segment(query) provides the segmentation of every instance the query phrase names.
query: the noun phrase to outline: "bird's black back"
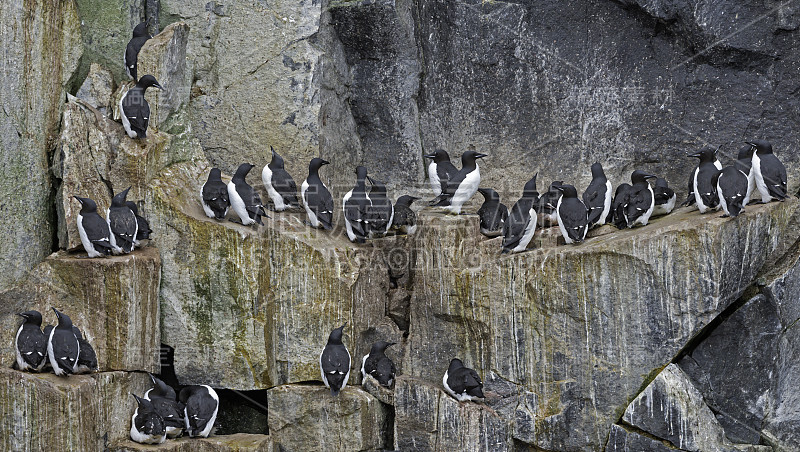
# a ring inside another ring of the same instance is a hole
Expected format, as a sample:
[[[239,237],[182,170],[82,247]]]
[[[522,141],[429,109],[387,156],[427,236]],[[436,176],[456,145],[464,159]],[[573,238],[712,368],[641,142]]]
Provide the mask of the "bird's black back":
[[[85,366],[92,370],[98,370],[98,363],[96,353],[90,343],[83,338],[78,337],[79,348],[80,350],[78,364]]]
[[[481,205],[477,212],[478,216],[479,214],[481,228],[491,231],[496,231],[501,228],[508,216],[508,209],[504,204],[497,202],[492,203],[486,202]]]
[[[370,353],[364,363],[364,370],[366,374],[370,375],[378,381],[382,386],[389,386],[394,378],[396,371],[393,361],[387,357],[384,353]]]
[[[125,54],[125,63],[127,71],[129,72],[134,81],[138,81],[138,55],[145,42],[150,38],[148,36],[133,37],[127,44]]]
[[[21,326],[22,330],[17,339],[17,346],[21,356],[27,364],[34,368],[38,368],[46,357],[47,343],[47,338],[40,328],[40,327],[32,323],[26,322]]]
[[[199,386],[184,387],[179,396],[180,402],[185,403],[185,408],[190,429],[192,435],[197,435],[205,428],[218,406],[218,402],[210,395],[205,387]]]
[[[109,210],[109,218],[111,230],[115,237],[118,246],[122,248],[126,253],[132,250],[138,224],[135,216],[132,210],[126,206],[116,207],[112,206]]]
[[[448,160],[444,161],[436,163],[436,173],[440,180],[441,186],[443,192],[451,179],[458,173],[458,169]]]
[[[625,218],[625,209],[630,200],[631,192],[633,188],[630,184],[624,183],[617,187],[612,203],[612,213],[614,225],[619,229],[623,229],[627,227],[627,224]]]
[[[332,391],[338,392],[345,383],[345,379],[350,368],[350,357],[346,347],[342,344],[335,344],[327,343],[320,358],[322,370],[325,374],[329,385]]]
[[[59,366],[68,373],[74,373],[74,367],[76,366],[79,353],[79,343],[75,335],[71,329],[67,330],[56,327],[52,334],[52,348],[55,356],[54,357]]]
[[[563,225],[566,230],[569,238],[575,241],[582,241],[584,237],[584,231],[589,223],[588,216],[589,212],[584,204],[577,198],[569,198],[563,197],[558,212],[560,220],[564,223]]]
[[[589,224],[595,224],[601,222],[602,218],[601,218],[607,193],[607,179],[603,177],[593,179],[590,184],[582,195],[583,203],[588,211],[588,220]]]
[[[655,205],[659,205],[666,204],[674,196],[675,192],[670,187],[658,186],[653,187],[653,194],[655,198]]]
[[[110,235],[109,224],[96,212],[92,212],[84,215],[82,215],[82,226],[88,238],[94,246],[96,251],[106,254],[111,254]]]
[[[373,188],[370,192],[371,205],[368,209],[368,216],[370,223],[370,229],[373,231],[384,232],[387,228],[392,212],[392,204],[384,192],[376,192]]]
[[[295,207],[299,206],[297,185],[289,173],[283,168],[277,168],[275,169],[271,169],[272,173],[272,178],[271,182],[273,187],[281,196],[286,204]]]
[[[205,203],[214,213],[217,219],[223,219],[227,210],[230,206],[229,195],[226,184],[220,180],[208,180],[202,189],[202,196]]]
[[[653,199],[647,183],[633,185],[635,186],[628,192],[628,202],[625,208],[625,213],[630,224],[643,215],[650,207],[653,202]]]
[[[367,196],[366,187],[363,181],[359,181],[353,189],[350,198],[344,203],[344,211],[345,217],[350,224],[353,232],[359,240],[363,240],[367,235],[369,231],[369,220],[368,216],[371,203]]]
[[[761,173],[770,195],[781,200],[787,198],[787,173],[785,167],[775,155],[771,153],[769,154],[759,154],[758,156],[761,161],[760,166]]]
[[[129,121],[131,130],[136,132],[138,138],[146,138],[146,131],[148,126],[150,114],[150,107],[144,96],[145,90],[137,86],[133,86],[125,95],[121,103],[122,107],[122,112]]]
[[[137,414],[134,419],[134,423],[138,431],[149,436],[160,436],[165,434],[165,426],[163,418],[155,411],[151,403],[143,399],[137,410]]]
[[[712,180],[719,170],[716,167],[712,162],[701,163],[699,167],[696,179],[697,179],[697,189],[702,199],[704,205],[710,208],[716,207],[718,204],[718,200],[715,186],[713,185]]]
[[[713,177],[712,182],[715,187],[719,187],[721,191],[717,196],[724,197],[728,210],[733,217],[737,216],[743,208],[743,202],[748,190],[748,179],[747,175],[734,165],[722,169]]]
[[[261,217],[266,216],[266,212],[263,209],[262,202],[258,193],[243,179],[239,180],[231,180],[234,183],[237,194],[238,193],[245,205],[246,210],[250,218],[259,224],[263,224]]]
[[[397,227],[404,226],[411,226],[416,224],[416,213],[408,206],[395,204],[394,211],[393,226]]]
[[[179,401],[167,398],[151,398],[152,403],[155,410],[163,419],[165,426],[170,427],[181,428],[185,428],[184,413],[184,404]]]
[[[309,209],[312,210],[325,229],[332,229],[333,199],[330,192],[318,176],[310,174],[307,180],[308,186],[305,192],[305,202]]]
[[[480,377],[475,370],[466,367],[462,367],[448,372],[447,385],[457,394],[461,394],[466,393],[474,397],[484,398],[482,391],[482,382]]]
[[[536,201],[528,197],[523,196],[514,204],[505,221],[503,229],[503,242],[502,246],[504,250],[510,250],[517,246],[522,238],[525,230],[528,224],[531,220],[530,211]]]

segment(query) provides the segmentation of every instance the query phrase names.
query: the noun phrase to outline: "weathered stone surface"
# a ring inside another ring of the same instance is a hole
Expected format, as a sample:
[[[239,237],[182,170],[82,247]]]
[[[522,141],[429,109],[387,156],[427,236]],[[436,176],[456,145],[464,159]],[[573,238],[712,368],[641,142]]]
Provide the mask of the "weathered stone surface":
[[[545,247],[517,255],[500,257],[498,241],[479,239],[476,216],[451,217],[422,213],[426,227],[418,232],[409,336],[405,346],[404,371],[430,382],[439,382],[452,356],[462,357],[484,376],[492,370],[503,380],[516,384],[513,438],[547,450],[596,450],[605,447],[609,429],[652,373],[671,361],[690,339],[737,298],[752,283],[766,264],[786,251],[781,243],[796,241],[798,232],[792,225],[799,208],[795,200],[748,208],[747,214],[732,221],[684,210],[656,220],[646,227],[596,237],[579,246]]]
[[[327,451],[331,450],[346,451],[385,450],[391,446],[386,442],[392,430],[388,407],[358,387],[347,387],[336,397],[332,397],[329,390],[323,386],[293,385],[285,385],[269,389],[268,394],[268,412],[270,435],[278,448],[283,451]]]
[[[678,448],[693,452],[733,450],[732,444],[725,438],[724,431],[712,412],[704,402],[702,395],[678,366],[670,363],[627,408],[623,416],[623,421],[639,429],[671,443]]]
[[[189,26],[183,22],[177,22],[169,25],[157,35],[146,42],[140,51],[138,63],[138,73],[139,77],[149,74],[155,77],[164,90],[149,89],[148,103],[151,109],[149,127],[155,130],[159,130],[169,117],[189,102],[191,86],[191,74],[186,69],[186,52],[189,35]]]
[[[129,80],[124,67],[123,57],[128,42],[132,36],[133,28],[145,19],[145,2],[141,0],[74,0],[77,5],[78,12],[80,19],[80,35],[83,41],[84,54],[81,64],[80,72],[86,74],[91,63],[97,63],[110,70],[117,81]]]
[[[390,280],[386,265],[374,246],[353,246],[338,230],[330,232],[312,230],[302,224],[303,213],[275,213],[264,228],[254,229],[226,221],[220,222],[205,217],[198,196],[209,168],[198,163],[171,165],[152,183],[151,224],[163,253],[161,297],[163,342],[176,349],[175,370],[182,383],[201,383],[242,390],[267,388],[280,384],[320,379],[318,358],[331,330],[348,321],[344,340],[353,357],[366,355],[373,340],[382,339],[400,342],[400,331],[386,314]],[[354,358],[351,384],[357,383],[358,364]]]
[[[508,421],[500,418],[492,409],[477,403],[469,402],[461,403],[445,393],[442,388],[421,380],[400,375],[395,384],[395,419],[394,446],[395,450],[440,451],[458,450],[471,451],[505,451],[514,450],[510,435]]]
[[[175,440],[169,440],[158,446],[142,445],[129,440],[113,444],[110,448],[110,452],[135,452],[156,450],[168,452],[274,452],[271,436],[239,433],[231,435],[219,436],[212,436],[208,438],[189,438],[185,436]]]
[[[779,358],[778,346],[781,327],[775,305],[761,295],[751,299],[711,332],[700,344],[679,362],[680,367],[691,379],[725,430],[726,436],[733,442],[740,443],[759,444],[761,427],[769,404],[770,394],[776,363]]]
[[[0,294],[0,348],[3,364],[9,366],[15,361],[14,338],[20,323],[15,313],[35,309],[43,313],[43,326],[58,322],[50,307],[55,307],[69,315],[75,325],[79,327],[96,352],[100,371],[119,370],[159,372],[160,331],[158,295],[161,263],[158,250],[149,246],[127,255],[104,258],[89,259],[63,253],[53,254],[31,272],[27,278],[13,288]]]
[[[624,428],[618,425],[613,425],[611,429],[608,442],[605,449],[606,452],[668,452],[676,449],[670,445],[664,443],[633,432],[629,432]]]
[[[64,450],[84,451],[103,450],[108,443],[122,440],[129,435],[130,419],[136,404],[130,393],[141,394],[149,385],[149,379],[145,373],[108,372],[64,378],[49,374],[31,374],[0,367],[0,430],[4,432],[0,437],[0,448],[7,451],[36,450],[50,450],[54,447]]]
[[[112,95],[114,91],[114,84],[113,75],[96,63],[92,63],[90,67],[89,73],[75,96],[84,101],[98,110],[103,115],[108,116],[112,111]],[[65,127],[62,123],[62,132]]]
[[[58,135],[59,118],[66,87],[76,67],[81,54],[79,22],[74,1],[70,0],[54,2],[28,2],[21,0],[9,0],[0,5],[0,39],[3,43],[3,69],[0,73],[0,96],[4,110],[0,117],[0,191],[4,199],[0,208],[0,227],[4,232],[0,238],[0,290],[6,289],[52,252],[54,220],[52,213],[52,184],[48,175],[49,161],[48,157],[53,141]]]
[[[361,387],[362,389],[373,396],[381,402],[388,405],[394,405],[395,403],[393,390],[383,386],[374,378],[370,375],[366,375],[362,382]],[[360,364],[358,364],[357,367],[360,373]]]

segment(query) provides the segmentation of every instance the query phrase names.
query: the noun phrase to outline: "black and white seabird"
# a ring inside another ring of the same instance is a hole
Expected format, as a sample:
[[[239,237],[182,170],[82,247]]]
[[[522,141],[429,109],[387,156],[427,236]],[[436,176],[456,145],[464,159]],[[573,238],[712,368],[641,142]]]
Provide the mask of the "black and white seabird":
[[[787,198],[787,173],[784,165],[773,153],[772,146],[768,141],[762,140],[753,140],[747,143],[751,145],[757,150],[753,153],[752,164],[752,168],[755,180],[756,187],[761,195],[761,203],[767,203],[774,199],[781,201]]]
[[[16,363],[17,369],[24,371],[41,371],[47,361],[47,338],[41,329],[42,317],[41,313],[35,310],[23,312],[18,314],[24,319],[16,334],[15,341]]]
[[[143,444],[162,444],[166,439],[166,430],[163,418],[158,414],[150,401],[132,394],[138,404],[132,416],[131,421],[130,437],[133,441]]]
[[[367,177],[371,184],[369,195],[371,205],[368,209],[369,229],[370,237],[383,237],[389,230],[393,222],[394,212],[392,203],[388,197],[386,187],[383,182]]]
[[[653,189],[654,199],[654,209],[651,216],[657,216],[669,214],[675,207],[677,195],[668,185],[668,182],[663,178],[657,178]]]
[[[163,91],[163,88],[152,75],[145,75],[138,81],[134,87],[127,91],[120,101],[120,114],[123,126],[128,136],[134,139],[138,138],[141,139],[146,138],[146,134],[149,122],[150,112],[150,108],[145,96],[147,88],[154,87]]]
[[[578,197],[577,191],[575,187],[567,184],[556,187],[563,193],[557,204],[556,209],[558,220],[559,228],[567,244],[578,244],[584,242],[588,229],[588,219],[589,211],[582,201]]]
[[[214,218],[218,220],[223,220],[227,214],[230,204],[227,185],[222,181],[220,168],[211,168],[207,181],[203,186],[201,190],[201,201],[205,214],[210,218]]]
[[[476,193],[479,186],[481,178],[477,160],[488,155],[469,150],[462,154],[462,168],[454,175],[449,179],[447,185],[443,187],[442,194],[432,201],[431,205],[443,207],[451,214],[460,214],[462,206]]]
[[[270,146],[272,154],[272,160],[262,169],[262,181],[266,189],[268,195],[272,201],[275,211],[283,211],[291,207],[299,207],[300,205],[297,194],[297,187],[295,182],[284,167],[284,159]]]
[[[362,384],[366,379],[366,375],[369,375],[377,380],[379,384],[385,387],[389,387],[393,384],[396,371],[395,366],[391,359],[386,356],[385,352],[388,347],[395,344],[394,342],[376,341],[372,346],[369,354],[365,355],[362,360],[361,372],[362,376]]]
[[[563,185],[563,181],[553,181],[549,186],[548,191],[541,195],[535,205],[535,207],[538,217],[539,225],[543,227],[552,226],[556,225],[558,221],[555,207],[561,195],[561,193],[556,187]]]
[[[655,199],[653,191],[648,181],[650,179],[654,179],[657,177],[639,170],[635,170],[631,176],[632,186],[628,193],[627,203],[624,208],[624,216],[627,227],[631,228],[638,224],[647,225],[655,206]]]
[[[324,165],[330,164],[329,162],[319,158],[315,158],[310,161],[308,176],[301,186],[301,194],[307,215],[309,226],[316,228],[323,228],[327,230],[332,229],[333,199],[331,193],[319,177],[319,169]]]
[[[394,216],[392,224],[392,228],[397,230],[401,233],[406,234],[414,234],[417,228],[417,220],[416,213],[411,208],[412,203],[420,198],[408,195],[402,195],[396,202],[394,206]]]
[[[107,220],[111,233],[110,237],[112,250],[115,254],[130,253],[133,249],[138,230],[138,223],[135,214],[126,204],[126,199],[130,186],[128,188],[117,194],[112,199],[111,205],[107,211]]]
[[[711,146],[706,146],[697,152],[688,156],[701,159],[697,169],[694,173],[694,178],[692,187],[695,201],[700,212],[704,213],[709,209],[716,209],[718,206],[718,199],[716,191],[716,187],[712,184],[712,179],[716,173],[720,170],[715,163],[717,149]]]
[[[694,181],[696,173],[699,168],[700,164],[694,169],[690,175],[688,182],[688,192],[686,200],[680,205],[684,206],[690,206],[696,203],[695,195],[694,190]],[[718,171],[722,169],[722,165],[717,156],[717,148],[712,148],[714,151],[714,165]]]
[[[589,228],[605,224],[611,208],[612,196],[612,185],[604,173],[602,166],[598,161],[591,166],[592,180],[582,196],[583,202],[587,209],[589,209]]]
[[[536,189],[536,180],[537,176],[536,174],[524,185],[522,196],[512,207],[503,225],[503,231],[502,254],[513,252],[525,251],[528,245],[534,236],[537,223],[537,213],[535,207],[539,199],[539,195]]]
[[[56,375],[63,376],[74,373],[74,368],[78,361],[80,352],[80,347],[79,342],[72,328],[72,322],[68,315],[62,313],[55,308],[52,308],[56,315],[59,323],[52,329],[48,340],[47,351],[49,362]]]
[[[428,167],[428,174],[431,187],[436,197],[442,194],[443,188],[447,183],[451,177],[455,175],[458,171],[456,167],[451,163],[449,155],[446,151],[440,149],[431,154],[423,156],[432,160]]]
[[[340,327],[335,329],[331,332],[326,345],[320,355],[320,367],[322,380],[326,387],[330,388],[332,396],[337,396],[342,389],[347,385],[350,371],[351,359],[349,352],[342,341],[343,329],[346,325],[346,323]]]
[[[175,438],[181,436],[186,426],[184,415],[185,406],[178,401],[174,389],[163,381],[152,374],[148,373],[153,383],[153,387],[144,394],[144,398],[151,401],[156,412],[161,416],[164,421],[166,432],[168,438]]]
[[[724,168],[716,173],[712,178],[712,183],[718,196],[718,203],[725,213],[722,217],[737,217],[744,209],[744,200],[746,196],[748,185],[748,179],[747,174],[742,171],[735,165]]]
[[[77,217],[77,225],[82,245],[90,258],[105,256],[112,254],[111,235],[108,223],[97,212],[97,204],[91,199],[74,196],[81,204],[81,209]]]
[[[146,218],[140,216],[138,212],[138,208],[135,202],[131,201],[126,201],[126,205],[134,214],[136,218],[137,222],[137,229],[136,238],[134,242],[135,246],[141,246],[141,241],[150,239],[150,235],[152,231]]]
[[[186,431],[190,437],[208,437],[212,430],[218,413],[219,405],[219,398],[214,389],[206,385],[192,385],[183,388],[180,392],[178,400],[185,405],[184,411],[185,427]]]
[[[465,367],[460,359],[455,358],[450,361],[448,370],[445,373],[443,379],[443,385],[446,392],[461,402],[485,398],[482,389],[483,385],[480,377],[475,370]]]
[[[619,229],[623,229],[627,228],[627,221],[625,217],[625,207],[628,205],[630,193],[632,192],[633,186],[627,183],[624,183],[617,186],[612,203],[612,212],[613,224]]]
[[[243,225],[249,225],[254,224],[263,225],[262,216],[269,218],[264,209],[259,194],[246,182],[245,178],[254,165],[247,163],[243,163],[237,169],[231,180],[227,185],[228,193],[228,198],[234,211],[239,217]]]
[[[479,188],[478,191],[484,196],[484,201],[477,213],[480,219],[480,232],[487,237],[497,237],[503,234],[504,225],[508,215],[508,209],[504,204],[500,203],[500,196],[496,191],[490,188]]]
[[[86,374],[94,372],[98,370],[98,363],[96,354],[92,346],[84,337],[79,328],[73,325],[72,328],[73,332],[79,343],[79,358],[76,365],[74,367],[74,374]]]
[[[736,162],[734,162],[734,166],[748,176],[748,184],[747,193],[742,203],[743,207],[749,204],[756,186],[755,179],[755,175],[752,166],[753,155],[755,151],[755,147],[749,144],[746,144],[739,150]]]
[[[132,37],[127,45],[124,57],[124,63],[127,75],[135,81],[138,81],[137,74],[138,54],[146,41],[151,38],[147,30],[149,19],[148,21],[139,23],[133,30]]]
[[[363,166],[356,166],[355,173],[357,177],[356,186],[344,195],[342,204],[343,208],[345,227],[347,235],[351,242],[358,243],[364,243],[366,238],[370,234],[369,215],[369,210],[372,204],[366,188],[367,168]]]

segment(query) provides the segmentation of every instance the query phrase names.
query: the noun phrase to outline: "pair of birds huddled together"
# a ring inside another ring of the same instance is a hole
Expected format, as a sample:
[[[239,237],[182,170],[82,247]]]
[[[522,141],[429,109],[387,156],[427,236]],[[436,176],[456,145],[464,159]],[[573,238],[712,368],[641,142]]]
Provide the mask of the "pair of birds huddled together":
[[[208,437],[211,433],[215,423],[219,408],[219,397],[214,389],[206,385],[192,385],[184,387],[177,397],[175,390],[160,379],[148,373],[153,383],[153,388],[147,390],[142,398],[132,394],[136,401],[137,405],[131,419],[130,438],[135,441],[144,444],[161,444],[168,438],[178,438],[185,432],[191,437]]]
[[[751,200],[756,189],[763,204],[775,200],[784,201],[787,197],[787,174],[784,164],[774,155],[771,143],[764,140],[752,140],[740,149],[736,159],[731,166],[723,168],[717,157],[718,148],[707,146],[696,153],[688,155],[699,159],[699,163],[692,173],[689,180],[689,193],[684,205],[696,204],[701,213],[722,208],[726,216],[737,217]]]
[[[98,214],[96,202],[89,198],[74,196],[81,204],[81,209],[77,217],[77,225],[82,245],[90,258],[106,256],[112,254],[120,254],[129,253],[144,240],[148,240],[152,232],[146,219],[138,214],[138,209],[135,203],[126,199],[130,186],[114,196],[104,219]]]
[[[416,215],[411,208],[411,204],[419,198],[408,195],[401,196],[394,207],[388,197],[385,184],[368,176],[366,167],[358,166],[355,171],[357,178],[356,186],[345,194],[342,201],[346,232],[349,239],[355,243],[364,243],[366,238],[384,237],[392,227],[400,230],[404,233],[413,234],[416,229]],[[368,193],[366,189],[367,179],[372,184]],[[395,222],[395,215],[397,215],[397,222]]]
[[[326,345],[320,355],[320,369],[322,381],[331,391],[332,396],[336,396],[347,386],[351,365],[351,356],[342,341],[345,324],[331,332]],[[484,397],[482,390],[482,382],[479,375],[472,369],[465,367],[460,359],[452,359],[448,368],[443,377],[443,386],[447,393],[460,401],[468,401]],[[363,357],[361,367],[362,385],[366,383],[368,377],[374,378],[379,384],[387,388],[392,386],[395,379],[396,369],[394,363],[385,354],[386,349],[396,343],[383,341],[377,341],[371,347],[370,353]]]
[[[139,52],[147,40],[151,38],[147,31],[149,20],[139,24],[134,28],[132,39],[128,42],[124,56],[124,63],[127,74],[137,83],[120,98],[120,114],[123,126],[128,136],[134,139],[145,139],[150,117],[150,107],[144,96],[148,88],[154,87],[163,91],[164,89],[152,75],[144,75],[141,79],[137,79],[138,59]]]
[[[58,322],[56,326],[47,325],[42,332],[41,326],[43,318],[39,311],[32,310],[17,314],[25,319],[15,335],[16,366],[18,370],[25,371],[40,372],[46,370],[48,365],[57,376],[68,376],[72,374],[81,374],[95,372],[98,368],[97,357],[93,348],[84,337],[80,329],[72,324],[70,317],[53,307]]]

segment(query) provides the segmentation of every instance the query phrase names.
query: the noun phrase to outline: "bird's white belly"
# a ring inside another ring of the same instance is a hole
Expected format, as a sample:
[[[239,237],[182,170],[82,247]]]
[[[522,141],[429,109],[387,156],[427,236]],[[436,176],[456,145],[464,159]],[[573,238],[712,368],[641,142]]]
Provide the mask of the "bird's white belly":
[[[537,215],[534,209],[532,207],[529,211],[529,215],[530,217],[525,229],[523,235],[518,244],[512,251],[517,252],[525,251],[528,245],[534,236],[537,223]]]
[[[236,190],[235,184],[233,182],[229,182],[227,186],[230,200],[231,206],[240,218],[243,224],[248,225],[256,222],[252,219],[251,219],[248,213],[244,202]]]
[[[459,185],[451,200],[450,205],[446,208],[452,213],[459,214],[464,203],[466,202],[476,193],[480,183],[480,173],[477,165],[475,170],[467,174],[463,181]]]

